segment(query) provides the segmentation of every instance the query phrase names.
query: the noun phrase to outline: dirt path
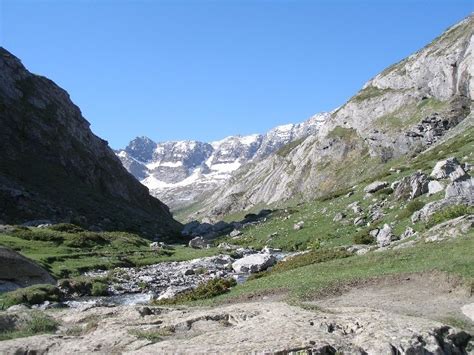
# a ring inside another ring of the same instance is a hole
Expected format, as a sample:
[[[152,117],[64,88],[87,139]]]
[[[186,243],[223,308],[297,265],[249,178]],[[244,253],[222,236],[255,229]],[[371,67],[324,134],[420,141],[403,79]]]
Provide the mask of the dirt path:
[[[474,321],[462,312],[462,308],[474,302],[469,290],[458,278],[440,273],[422,273],[399,276],[381,278],[364,281],[364,283],[351,286],[346,286],[334,291],[335,295],[318,299],[308,303],[322,308],[343,307],[365,307],[398,314],[425,318],[466,327],[470,330],[474,330]]]

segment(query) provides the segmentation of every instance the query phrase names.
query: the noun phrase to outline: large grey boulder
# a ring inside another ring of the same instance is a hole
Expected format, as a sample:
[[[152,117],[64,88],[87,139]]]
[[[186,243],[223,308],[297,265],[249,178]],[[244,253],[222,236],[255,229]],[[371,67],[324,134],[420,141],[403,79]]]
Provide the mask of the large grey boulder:
[[[432,195],[444,190],[445,186],[440,182],[435,180],[433,180],[428,183],[428,195]]]
[[[388,224],[384,224],[383,228],[379,230],[376,237],[377,243],[380,247],[388,246],[391,242],[397,239],[394,234],[393,235],[392,229]]]
[[[35,262],[8,248],[4,247],[0,247],[0,291],[8,291],[14,288],[27,287],[36,284],[55,284],[55,279],[42,267]]]
[[[450,158],[437,162],[430,176],[435,179],[443,179],[450,178],[452,182],[462,178],[467,174],[461,165],[455,157]]]
[[[429,191],[428,186],[429,182],[428,178],[424,173],[420,172],[416,172],[409,176],[403,178],[397,186],[394,193],[396,198],[399,199],[405,198],[409,199],[413,199]]]
[[[373,193],[378,191],[388,186],[388,182],[376,181],[368,185],[364,188],[364,192],[369,193]]]
[[[235,272],[242,273],[254,273],[262,271],[275,264],[277,260],[274,256],[270,254],[265,254],[260,253],[248,255],[236,261],[232,264],[232,268],[233,268]]]
[[[445,198],[457,198],[461,197],[467,200],[469,204],[474,204],[474,178],[473,177],[462,180],[458,180],[450,183],[446,188]]]
[[[192,248],[199,249],[204,249],[209,247],[209,245],[207,241],[202,237],[195,237],[189,242],[188,246]]]

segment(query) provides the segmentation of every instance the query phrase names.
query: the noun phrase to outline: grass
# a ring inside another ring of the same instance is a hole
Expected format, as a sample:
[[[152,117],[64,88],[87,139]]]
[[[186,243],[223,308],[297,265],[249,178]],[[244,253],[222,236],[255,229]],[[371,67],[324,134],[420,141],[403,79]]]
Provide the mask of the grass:
[[[53,319],[47,316],[40,312],[33,312],[30,319],[20,323],[20,324],[16,329],[0,332],[0,341],[31,336],[33,335],[49,333],[54,333],[58,328],[59,324]]]
[[[382,95],[386,93],[387,92],[391,91],[391,89],[380,89],[374,86],[368,86],[360,91],[350,100],[354,100],[355,102],[359,102],[371,99]]]
[[[461,216],[470,214],[474,214],[474,206],[457,205],[451,206],[444,209],[435,213],[431,216],[426,224],[426,228],[430,228],[436,225],[444,222]]]
[[[474,232],[471,231],[467,236],[449,242],[421,244],[410,248],[386,251],[381,253],[370,253],[360,256],[353,256],[345,258],[339,258],[320,263],[312,264],[281,272],[273,272],[265,277],[256,278],[234,288],[230,292],[205,302],[201,302],[196,304],[210,304],[244,296],[278,289],[287,291],[289,298],[301,300],[311,299],[315,295],[324,290],[344,283],[367,279],[380,276],[421,272],[439,271],[453,274],[463,277],[466,283],[472,283],[474,279],[474,265],[471,251],[474,247]]]
[[[193,301],[209,299],[228,292],[230,289],[236,285],[235,279],[231,278],[216,278],[200,284],[194,289],[185,293],[179,294],[175,297],[170,299],[165,299],[154,302],[159,305],[168,304],[178,304]]]
[[[0,304],[2,307],[4,309],[17,304],[26,304],[30,305],[43,303],[45,301],[59,302],[61,298],[61,295],[59,291],[55,286],[46,284],[44,285],[40,284],[24,288],[17,289],[17,290],[6,293],[0,295]]]
[[[165,261],[181,261],[216,254],[216,249],[206,249],[200,250],[188,248],[182,245],[175,246],[170,250],[154,251],[149,248],[149,241],[135,234],[123,232],[94,232],[86,231],[77,226],[61,224],[47,228],[19,228],[8,234],[0,234],[0,245],[11,248],[36,261],[43,266],[57,278],[68,278],[78,276],[87,271],[98,269],[106,270],[122,266],[142,266]]]

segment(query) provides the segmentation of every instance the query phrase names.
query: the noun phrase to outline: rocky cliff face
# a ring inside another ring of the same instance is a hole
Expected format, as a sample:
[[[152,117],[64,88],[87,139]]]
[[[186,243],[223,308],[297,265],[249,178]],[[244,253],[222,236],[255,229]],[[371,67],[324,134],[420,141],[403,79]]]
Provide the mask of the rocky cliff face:
[[[116,153],[128,171],[149,188],[152,194],[162,199],[174,209],[184,208],[201,201],[228,180],[236,170],[250,163],[254,163],[267,157],[287,144],[316,133],[321,123],[325,121],[329,114],[321,113],[300,124],[291,124],[279,126],[262,135],[258,134],[246,136],[231,136],[215,142],[207,143],[196,141],[175,141],[155,143],[146,137],[137,137],[124,149]]]
[[[242,168],[206,201],[206,206],[194,216],[200,218],[210,213],[217,217],[261,205],[273,204],[294,199],[313,198],[331,191],[355,184],[365,178],[377,174],[383,164],[395,158],[415,154],[437,143],[443,136],[467,117],[471,111],[474,88],[473,76],[474,16],[471,16],[454,26],[421,50],[387,69],[365,84],[359,92],[321,124],[317,132],[297,144],[290,144],[278,154],[273,154],[257,164],[249,164]]]
[[[171,236],[181,227],[172,217],[164,204],[149,195],[148,189],[135,180],[124,168],[106,142],[93,134],[78,107],[72,103],[67,93],[49,79],[29,73],[18,59],[4,49],[0,47],[0,152],[0,220],[4,223],[20,223],[34,219],[46,219],[54,221],[68,221],[97,228],[128,230],[144,233],[151,237],[158,235]]]

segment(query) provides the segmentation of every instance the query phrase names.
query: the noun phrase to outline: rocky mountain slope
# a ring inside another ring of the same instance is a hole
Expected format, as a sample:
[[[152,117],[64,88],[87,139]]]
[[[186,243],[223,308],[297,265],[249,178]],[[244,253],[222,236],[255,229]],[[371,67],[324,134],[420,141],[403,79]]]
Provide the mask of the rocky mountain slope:
[[[66,221],[105,230],[115,229],[137,231],[151,238],[158,235],[171,236],[179,230],[180,224],[173,220],[167,206],[149,195],[148,189],[135,180],[124,168],[106,142],[93,134],[78,107],[72,103],[67,93],[48,79],[28,72],[19,60],[3,48],[0,48],[0,152],[0,223],[17,224],[30,220]]]
[[[299,124],[289,124],[276,127],[265,134],[257,134],[246,136],[229,136],[219,141],[208,143],[196,141],[173,141],[157,143],[146,137],[136,137],[125,149],[117,151],[117,155],[129,172],[150,189],[151,193],[164,201],[172,208],[177,209],[187,207],[204,199],[207,194],[215,190],[231,177],[232,173],[249,162],[257,162],[267,157],[287,144],[316,133],[319,127],[330,114],[322,112]]]
[[[204,208],[193,215],[198,219],[211,214],[217,218],[242,210],[249,210],[257,206],[276,204],[286,201],[314,198],[355,184],[370,176],[374,176],[383,169],[386,162],[406,156],[412,156],[436,144],[447,133],[465,119],[472,120],[470,114],[474,93],[473,70],[473,48],[474,16],[472,15],[448,30],[424,48],[400,62],[388,68],[364,85],[362,89],[346,103],[331,114],[320,126],[316,133],[281,150],[279,154],[273,154],[257,164],[248,164],[242,168],[207,200]]]

